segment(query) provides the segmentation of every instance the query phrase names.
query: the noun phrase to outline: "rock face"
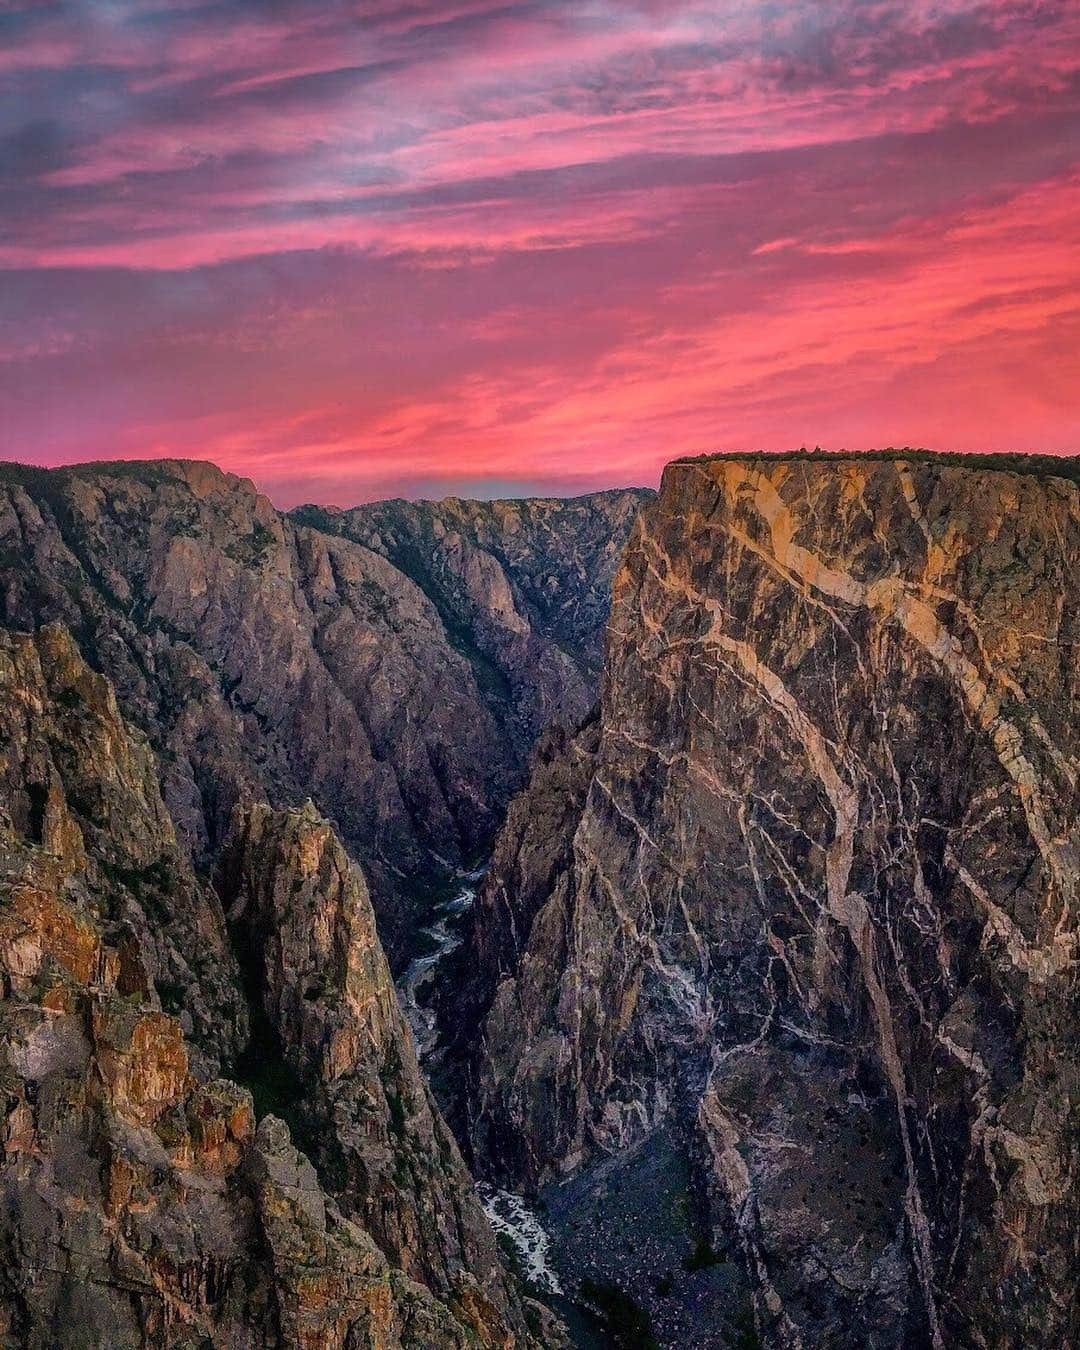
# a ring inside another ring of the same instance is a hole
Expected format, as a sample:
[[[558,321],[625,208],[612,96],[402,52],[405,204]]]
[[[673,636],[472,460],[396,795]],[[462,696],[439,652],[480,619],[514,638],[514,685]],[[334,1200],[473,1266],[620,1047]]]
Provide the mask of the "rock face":
[[[605,493],[571,503],[384,505],[346,513],[308,511],[281,517],[252,484],[200,462],[163,461],[44,471],[11,464],[0,467],[0,623],[24,631],[55,620],[68,625],[90,665],[108,675],[125,715],[148,736],[163,766],[163,795],[183,844],[205,868],[223,843],[236,805],[262,799],[284,808],[312,797],[368,872],[385,940],[400,957],[416,886],[442,877],[486,846],[523,774],[532,737],[549,717],[579,718],[593,698],[598,632],[606,613],[611,573],[643,493]]]
[[[254,1018],[271,1017],[327,1128],[340,1130],[341,1155],[355,1164],[328,1195],[326,1182],[272,1113],[256,1124],[251,1093],[222,1075],[250,1040],[242,988],[254,973],[233,958],[224,916],[213,889],[195,880],[161,798],[150,746],[122,722],[110,686],[86,666],[66,631],[48,627],[33,637],[0,633],[0,1107],[4,1151],[0,1174],[0,1330],[5,1344],[29,1346],[432,1347],[532,1345],[518,1296],[499,1267],[467,1175],[418,1079],[361,880],[328,827],[309,812],[280,815],[254,807],[243,820],[237,866],[251,916],[234,914],[234,924],[274,921],[277,951],[297,960],[302,986],[285,985],[268,962]],[[402,1119],[397,1149],[385,1139],[385,1116],[396,1101]],[[401,1194],[384,1192],[388,1157],[402,1168]],[[176,1017],[163,1009],[159,991],[170,991],[184,1010]],[[310,998],[308,976],[324,981]]]
[[[629,530],[640,508],[654,494],[644,490],[616,490],[570,499],[532,499],[485,502],[451,498],[438,502],[383,501],[336,513],[308,506],[293,513],[293,518],[359,542],[384,556],[419,586],[438,611],[450,644],[470,661],[480,696],[501,730],[515,781],[537,736],[553,722],[573,726],[595,703],[612,582]]]
[[[477,904],[471,951],[477,973],[460,1006],[473,1035],[470,1140],[480,1164],[499,1177],[532,1185],[571,1172],[592,1157],[627,1153],[656,1130],[681,1135],[709,1201],[709,1246],[740,1258],[751,1286],[757,1334],[770,1345],[1050,1347],[1080,1342],[1075,1273],[1080,1239],[1078,1005],[1077,623],[1080,612],[1080,486],[1062,476],[955,467],[923,457],[824,460],[723,457],[669,465],[658,500],[638,520],[615,585],[599,721],[541,752],[529,790],[514,804]]]
[[[243,811],[222,867],[221,893],[257,999],[255,1055],[280,1058],[295,1077],[295,1099],[287,1103],[340,1209],[363,1224],[393,1263],[446,1297],[467,1298],[506,1309],[512,1301],[492,1234],[452,1135],[430,1099],[375,929],[374,918],[363,879],[329,826],[309,803],[299,811],[275,812],[263,804]]]
[[[160,796],[156,761],[147,743],[124,726],[108,681],[87,668],[66,630],[45,628],[30,642],[2,632],[4,669],[0,705],[0,825],[63,862],[63,875],[75,875],[86,902],[121,952],[137,988],[156,988],[167,1011],[178,1014],[194,1055],[214,1073],[233,1061],[248,1038],[248,1015],[217,894],[194,876]]]

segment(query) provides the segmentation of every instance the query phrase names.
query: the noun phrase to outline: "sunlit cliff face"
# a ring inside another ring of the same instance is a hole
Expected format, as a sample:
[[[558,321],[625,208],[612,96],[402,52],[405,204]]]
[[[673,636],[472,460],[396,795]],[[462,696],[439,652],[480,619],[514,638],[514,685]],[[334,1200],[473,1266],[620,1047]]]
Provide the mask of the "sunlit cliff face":
[[[1072,0],[799,0],[733,0],[697,5],[664,0],[315,4],[87,3],[8,6],[1,21],[0,423],[4,455],[50,464],[103,456],[196,455],[253,476],[281,503],[407,494],[568,491],[654,478],[665,459],[714,446],[931,444],[950,449],[1075,449],[1080,436],[1080,10]]]

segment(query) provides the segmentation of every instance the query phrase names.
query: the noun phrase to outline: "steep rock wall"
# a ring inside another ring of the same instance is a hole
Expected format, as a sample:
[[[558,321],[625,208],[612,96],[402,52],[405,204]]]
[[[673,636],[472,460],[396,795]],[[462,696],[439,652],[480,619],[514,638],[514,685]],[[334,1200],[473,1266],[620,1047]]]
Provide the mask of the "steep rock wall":
[[[487,1006],[472,1056],[471,1143],[481,1163],[497,1174],[535,1184],[678,1122],[712,1201],[713,1241],[739,1253],[753,1285],[759,1335],[783,1345],[1068,1344],[1080,1336],[1074,1278],[1078,1240],[1077,729],[1080,489],[1064,477],[955,467],[924,458],[813,460],[718,458],[669,465],[658,501],[638,520],[615,585],[599,726],[585,728],[568,755],[542,758],[530,788],[514,806],[477,906],[471,1015]],[[558,845],[533,826],[567,812]]]
[[[536,737],[552,722],[574,725],[595,703],[612,580],[633,518],[653,493],[643,490],[616,490],[570,499],[529,499],[485,502],[452,498],[437,502],[383,501],[336,513],[303,507],[292,516],[370,547],[415,581],[437,608],[451,643],[471,661],[481,696],[499,721],[516,767],[521,768]]]
[[[309,803],[299,810],[275,812],[262,803],[242,812],[222,863],[220,887],[234,938],[248,965],[257,1027],[262,1019],[270,1034],[254,1042],[256,1056],[280,1057],[294,1076],[296,1092],[289,1109],[341,1211],[361,1222],[393,1263],[445,1296],[453,1295],[464,1279],[504,1311],[514,1302],[487,1221],[451,1133],[431,1100],[378,938],[364,879],[329,826]]]
[[[380,1217],[357,1202],[358,1185],[340,1185],[340,1203],[279,1118],[254,1109],[251,1093],[228,1077],[250,1039],[244,968],[234,959],[216,892],[196,880],[161,799],[150,745],[123,722],[108,682],[87,667],[67,632],[52,626],[32,636],[0,632],[0,1333],[11,1346],[297,1346],[323,1350],[533,1346],[520,1296],[498,1263],[470,1181],[423,1092],[359,875],[324,822],[252,810],[276,834],[276,868],[304,884],[276,920],[285,942],[333,932],[343,983],[335,987],[332,960],[322,970],[329,982],[301,1036],[312,1095],[343,1107],[355,1132],[365,1133],[360,1103],[332,1096],[340,1079],[418,1098],[405,1115],[415,1160],[412,1172],[380,1196],[400,1213],[421,1215],[417,1254],[388,1244]],[[370,1135],[358,1150],[381,1182],[380,1141]],[[267,987],[266,1002],[293,997],[280,981]],[[163,1009],[161,992],[176,998],[176,1016]],[[433,1233],[447,1235],[435,1258]]]
[[[568,508],[545,503],[542,529],[519,529],[520,508],[491,505],[387,503],[367,514],[317,512],[282,517],[248,482],[200,462],[164,461],[47,470],[0,466],[0,623],[25,631],[54,620],[68,625],[87,660],[113,683],[125,715],[149,736],[162,765],[165,802],[197,864],[207,868],[223,842],[236,804],[261,799],[286,807],[313,798],[369,873],[383,934],[395,959],[402,954],[417,887],[438,880],[486,846],[522,776],[532,737],[548,717],[578,718],[594,697],[595,637],[576,647],[570,617],[586,613],[592,635],[606,612],[610,578],[641,493],[596,494]],[[410,522],[419,516],[442,533],[430,561]],[[430,579],[436,553],[458,582],[437,585]],[[502,533],[508,535],[506,571],[493,550]],[[404,569],[403,551],[422,564]]]

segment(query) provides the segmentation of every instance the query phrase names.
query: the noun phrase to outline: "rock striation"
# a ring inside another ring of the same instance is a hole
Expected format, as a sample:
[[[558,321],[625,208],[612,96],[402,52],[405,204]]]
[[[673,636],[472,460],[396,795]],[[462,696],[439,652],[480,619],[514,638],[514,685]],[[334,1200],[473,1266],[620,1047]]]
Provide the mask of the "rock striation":
[[[252,807],[237,828],[236,867],[247,908],[232,915],[232,935],[214,890],[196,879],[161,798],[151,746],[121,718],[109,683],[88,668],[65,630],[48,626],[35,635],[0,634],[0,1196],[0,1335],[12,1346],[147,1346],[454,1347],[534,1345],[516,1289],[500,1268],[468,1176],[419,1079],[361,878],[327,825],[310,810],[283,814]],[[311,1116],[331,1132],[350,1171],[328,1179],[295,1144],[285,1121],[260,1110],[232,1074],[269,1018],[313,1102]],[[249,1020],[250,965],[232,955],[236,927],[272,922],[279,964],[264,963]],[[386,1115],[401,1128],[396,1144],[387,1140]]]
[[[52,625],[28,640],[2,631],[3,679],[0,688],[0,825],[11,839],[24,841],[58,862],[60,877],[75,877],[85,907],[123,956],[133,987],[156,990],[166,1011],[178,1016],[192,1055],[215,1074],[234,1061],[249,1037],[248,1012],[216,891],[195,877],[161,797],[154,754],[145,739],[124,724],[109,682],[88,668],[67,631]]]
[[[284,517],[250,483],[199,461],[160,461],[45,470],[0,465],[0,623],[22,631],[59,621],[71,629],[87,662],[110,678],[125,716],[148,736],[162,765],[164,798],[183,845],[205,871],[225,841],[236,805],[263,800],[285,808],[312,798],[368,872],[385,942],[396,962],[403,957],[418,889],[437,882],[485,847],[522,778],[533,736],[549,718],[578,719],[594,698],[597,646],[618,554],[644,492],[601,493],[569,503],[387,503],[351,512],[303,511]]]
[[[529,788],[513,805],[475,909],[471,982],[457,1006],[469,1059],[469,1142],[481,1168],[507,1182],[533,1186],[574,1173],[591,1159],[627,1156],[656,1132],[681,1137],[708,1203],[706,1251],[739,1258],[753,1295],[753,1336],[781,1346],[1056,1346],[1080,1342],[1075,1274],[1080,1238],[1078,1004],[1078,655],[1080,496],[1073,463],[1014,471],[902,455],[842,458],[724,456],[670,464],[659,496],[634,526],[614,588],[599,719],[540,748]]]

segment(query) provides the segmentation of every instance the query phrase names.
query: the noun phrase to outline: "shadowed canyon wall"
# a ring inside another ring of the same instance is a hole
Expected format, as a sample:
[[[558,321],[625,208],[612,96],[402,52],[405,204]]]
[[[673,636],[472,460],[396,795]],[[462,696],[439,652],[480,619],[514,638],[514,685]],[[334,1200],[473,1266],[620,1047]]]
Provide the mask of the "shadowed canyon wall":
[[[901,454],[844,458],[725,456],[669,465],[659,497],[614,492],[563,503],[390,503],[279,514],[249,484],[193,462],[0,471],[0,1047],[4,1124],[1,1312],[12,1343],[47,1346],[110,1333],[115,1344],[561,1345],[561,1331],[506,1272],[455,1141],[424,1082],[375,929],[375,911],[397,961],[408,955],[422,894],[478,855],[506,815],[466,940],[442,974],[440,1071],[465,1151],[484,1174],[518,1188],[559,1187],[578,1248],[603,1263],[605,1232],[583,1237],[572,1189],[603,1169],[607,1194],[631,1185],[641,1214],[689,1183],[703,1210],[699,1261],[721,1262],[731,1303],[688,1305],[675,1344],[1056,1346],[1080,1340],[1074,1273],[1080,1260],[1077,882],[1079,484],[1076,461],[1013,463]]]
[[[86,666],[65,629],[47,626],[35,636],[0,634],[0,1104],[4,1150],[0,1176],[0,1322],[5,1343],[26,1346],[144,1345],[502,1347],[534,1344],[516,1286],[497,1260],[494,1240],[449,1133],[427,1097],[382,954],[362,877],[314,809],[281,813],[257,806],[239,823],[229,860],[237,875],[231,924],[263,922],[277,899],[292,894],[291,922],[278,928],[250,1020],[218,895],[194,876],[163,805],[150,745],[122,721],[109,683]],[[305,1140],[321,1132],[341,1165],[299,1153],[281,1121],[230,1076],[256,1015],[275,1018],[280,1053],[302,1081],[305,1099],[294,1106]],[[318,955],[320,988],[309,998],[305,957]]]

